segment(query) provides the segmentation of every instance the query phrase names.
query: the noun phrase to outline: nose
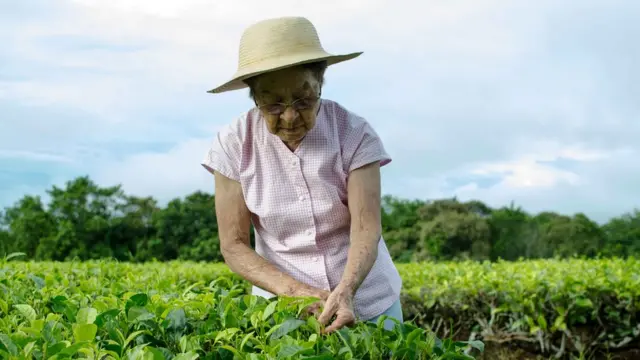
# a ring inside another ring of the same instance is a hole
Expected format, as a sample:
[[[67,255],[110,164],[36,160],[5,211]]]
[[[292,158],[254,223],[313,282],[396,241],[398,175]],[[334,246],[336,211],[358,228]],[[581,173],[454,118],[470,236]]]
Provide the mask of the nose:
[[[287,107],[281,115],[281,119],[282,119],[285,126],[289,126],[293,125],[298,116],[299,115],[297,111],[290,107]]]

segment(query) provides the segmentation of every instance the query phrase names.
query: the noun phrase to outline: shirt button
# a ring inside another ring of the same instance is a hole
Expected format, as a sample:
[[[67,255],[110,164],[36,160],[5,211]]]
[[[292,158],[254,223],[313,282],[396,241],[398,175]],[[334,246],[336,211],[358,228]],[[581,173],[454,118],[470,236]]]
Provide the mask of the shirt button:
[[[300,201],[304,201],[305,198],[302,194],[299,198]]]
[[[317,262],[319,259],[319,257],[313,257],[312,260],[313,262]]]
[[[312,233],[312,231],[311,230],[307,230],[306,233],[306,235],[311,235]]]

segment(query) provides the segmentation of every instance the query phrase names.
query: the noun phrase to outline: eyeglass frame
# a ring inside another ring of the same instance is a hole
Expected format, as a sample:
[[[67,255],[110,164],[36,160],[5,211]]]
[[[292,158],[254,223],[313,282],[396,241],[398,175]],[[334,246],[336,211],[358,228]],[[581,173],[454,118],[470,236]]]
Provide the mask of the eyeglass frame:
[[[295,111],[302,111],[307,110],[313,107],[317,101],[321,99],[321,93],[317,96],[301,98],[295,100],[291,102],[281,102],[259,105],[256,103],[257,108],[261,110],[265,110],[268,114],[273,115],[280,115],[284,113],[288,107],[292,107]],[[295,104],[300,101],[311,101],[314,103],[307,108],[300,109],[295,107]],[[279,106],[277,105],[284,106],[281,111],[269,111],[264,109],[265,107],[274,106]]]

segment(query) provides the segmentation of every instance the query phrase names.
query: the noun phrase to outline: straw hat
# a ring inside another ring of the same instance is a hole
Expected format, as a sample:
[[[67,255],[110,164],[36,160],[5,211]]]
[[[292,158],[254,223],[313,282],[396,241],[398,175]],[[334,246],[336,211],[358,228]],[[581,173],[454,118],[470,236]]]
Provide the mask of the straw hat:
[[[264,20],[252,25],[245,30],[240,40],[238,66],[237,71],[230,80],[207,92],[212,93],[218,93],[245,88],[247,87],[243,80],[266,72],[273,71],[292,66],[318,61],[327,61],[328,65],[332,65],[352,59],[362,54],[362,52],[357,52],[338,55],[330,54],[323,49],[314,25],[307,19],[303,17],[282,17]]]

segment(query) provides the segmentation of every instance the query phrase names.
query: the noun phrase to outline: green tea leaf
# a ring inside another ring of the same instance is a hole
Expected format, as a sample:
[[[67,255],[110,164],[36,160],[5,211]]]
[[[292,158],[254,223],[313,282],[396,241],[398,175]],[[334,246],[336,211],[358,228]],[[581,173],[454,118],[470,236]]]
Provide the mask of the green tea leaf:
[[[299,345],[295,344],[287,344],[282,347],[281,347],[279,352],[278,353],[278,359],[286,358],[291,357],[305,350],[305,348]]]
[[[37,317],[36,311],[30,305],[26,304],[16,304],[18,305],[14,305],[14,308],[18,310],[21,315],[31,322],[35,321]]]
[[[0,348],[6,351],[11,355],[14,356],[18,356],[18,348],[8,335],[0,333],[0,345],[3,345]]]
[[[483,342],[477,340],[474,340],[466,342],[471,346],[471,347],[476,349],[480,351],[480,352],[484,352],[484,349],[485,347]]]
[[[587,298],[579,298],[575,300],[575,305],[579,307],[586,308],[592,308],[593,306],[593,304],[591,300]]]
[[[274,301],[270,303],[269,304],[265,309],[262,316],[262,321],[265,321],[275,312],[276,306],[279,304],[275,301]]]
[[[96,309],[94,308],[81,308],[76,316],[76,323],[81,324],[92,324],[94,323],[96,319],[98,314]]]
[[[129,309],[128,316],[128,322],[131,323],[135,323],[147,320],[152,320],[155,316],[153,313],[149,312],[146,308],[135,306],[134,306]]]
[[[305,321],[298,319],[291,318],[286,320],[282,323],[273,328],[269,338],[274,339],[278,339],[286,335],[295,330],[302,325],[306,323]]]
[[[183,331],[187,324],[186,314],[184,309],[180,308],[176,309],[170,311],[167,316],[164,323],[164,327],[169,330],[176,331]]]
[[[85,341],[89,342],[94,340],[96,336],[98,329],[97,325],[89,323],[81,324],[75,326],[73,331],[74,333],[74,337],[77,342],[85,342]]]
[[[196,352],[190,351],[191,352],[181,353],[176,355],[173,360],[195,360],[199,358],[199,356]]]

